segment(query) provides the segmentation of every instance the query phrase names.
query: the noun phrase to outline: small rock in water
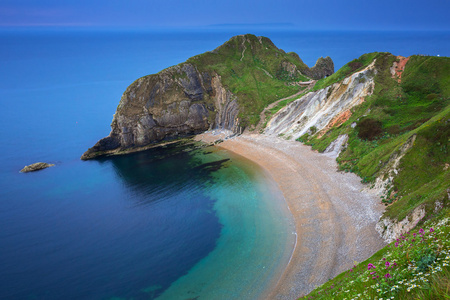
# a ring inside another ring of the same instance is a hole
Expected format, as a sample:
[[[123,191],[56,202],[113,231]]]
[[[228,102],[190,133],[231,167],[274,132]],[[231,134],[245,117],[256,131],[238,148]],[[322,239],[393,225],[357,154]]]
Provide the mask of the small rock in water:
[[[20,172],[24,173],[36,171],[44,169],[50,167],[55,166],[54,164],[50,164],[41,162],[37,162],[37,163],[32,164],[24,167]]]

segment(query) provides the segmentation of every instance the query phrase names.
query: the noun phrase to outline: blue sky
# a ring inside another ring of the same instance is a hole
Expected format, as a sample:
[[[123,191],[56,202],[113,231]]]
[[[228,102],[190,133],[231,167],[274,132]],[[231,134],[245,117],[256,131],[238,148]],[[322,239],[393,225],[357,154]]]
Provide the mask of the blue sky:
[[[409,0],[377,0],[373,1],[361,0],[261,0],[257,1],[241,0],[162,0],[158,1],[154,0],[0,0],[0,27],[44,26],[53,27],[68,26],[90,28],[102,27],[113,28],[143,28],[154,29],[164,27],[200,27],[224,24],[239,24],[239,26],[257,24],[266,24],[266,26],[282,26],[305,30],[347,30],[351,29],[370,30],[450,30],[450,0],[429,0],[425,1]]]

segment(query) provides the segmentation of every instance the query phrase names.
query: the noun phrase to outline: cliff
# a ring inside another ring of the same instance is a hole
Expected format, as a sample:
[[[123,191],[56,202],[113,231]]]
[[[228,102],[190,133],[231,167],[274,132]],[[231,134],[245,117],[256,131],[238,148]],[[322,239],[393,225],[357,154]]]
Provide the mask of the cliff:
[[[90,159],[94,157],[142,150],[158,142],[193,135],[210,129],[219,128],[240,132],[245,127],[257,124],[259,120],[259,114],[267,105],[280,98],[294,94],[299,91],[299,87],[290,83],[308,81],[331,75],[335,71],[331,58],[320,58],[314,67],[310,68],[303,63],[296,53],[286,53],[277,47],[267,38],[248,34],[234,37],[213,51],[196,56],[181,64],[164,70],[159,73],[140,78],[130,85],[123,94],[112,122],[109,136],[100,140],[91,148],[83,154],[82,159]]]
[[[450,204],[449,140],[450,132],[450,89],[448,83],[450,72],[450,59],[445,57],[414,56],[407,58],[386,53],[368,53],[348,63],[334,74],[317,82],[312,91],[289,103],[272,116],[264,130],[264,134],[281,136],[286,139],[294,139],[305,143],[331,157],[337,157],[340,169],[346,172],[354,172],[362,178],[362,182],[369,184],[367,189],[377,195],[386,206],[386,210],[376,227],[386,241],[393,241],[413,228],[427,217],[433,215]]]

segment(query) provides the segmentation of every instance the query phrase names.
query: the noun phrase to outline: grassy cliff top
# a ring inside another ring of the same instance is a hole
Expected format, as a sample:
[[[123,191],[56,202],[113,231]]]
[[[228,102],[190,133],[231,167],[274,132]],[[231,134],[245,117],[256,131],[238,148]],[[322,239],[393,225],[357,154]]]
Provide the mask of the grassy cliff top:
[[[363,181],[373,186],[377,179],[388,180],[388,187],[380,200],[387,206],[383,217],[395,221],[401,221],[410,216],[417,209],[425,210],[425,216],[417,225],[426,228],[425,234],[417,229],[389,245],[367,260],[323,285],[302,299],[379,299],[443,299],[448,293],[450,270],[450,246],[448,242],[450,207],[450,57],[411,56],[401,72],[401,79],[391,74],[391,66],[400,62],[400,58],[388,53],[370,53],[350,62],[333,75],[317,82],[315,89],[322,88],[342,80],[350,74],[359,70],[376,59],[375,87],[372,95],[361,104],[352,109],[350,119],[338,127],[334,127],[321,137],[304,135],[300,139],[321,152],[342,133],[350,136],[346,149],[339,155],[338,162],[341,170],[358,174]],[[396,158],[401,158],[394,172],[393,165]]]
[[[309,68],[295,52],[287,53],[281,49],[277,48],[269,38],[247,34],[233,37],[222,45],[211,51],[189,58],[186,62],[179,64],[175,68],[181,68],[186,64],[193,65],[201,73],[208,73],[210,77],[220,75],[222,84],[236,96],[240,109],[239,118],[240,126],[245,127],[256,125],[259,121],[259,115],[266,106],[277,100],[297,93],[301,88],[294,83],[319,79],[334,72],[334,66],[332,60],[328,57],[319,59],[315,67]],[[182,78],[186,74],[173,72],[173,76]],[[157,73],[172,72],[174,66]]]

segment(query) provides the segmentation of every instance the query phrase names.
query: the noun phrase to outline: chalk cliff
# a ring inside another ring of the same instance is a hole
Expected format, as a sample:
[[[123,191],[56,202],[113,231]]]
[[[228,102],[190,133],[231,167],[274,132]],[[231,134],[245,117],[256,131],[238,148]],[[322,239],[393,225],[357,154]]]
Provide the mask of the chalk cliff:
[[[360,71],[355,73],[341,81],[325,88],[307,94],[289,104],[274,115],[268,124],[264,132],[270,135],[282,135],[287,139],[297,139],[312,128],[315,132],[327,129],[327,126],[333,126],[340,118],[344,118],[348,119],[351,108],[363,102],[365,98],[372,93],[374,86],[374,76],[376,72],[374,68],[375,60],[369,66]]]

